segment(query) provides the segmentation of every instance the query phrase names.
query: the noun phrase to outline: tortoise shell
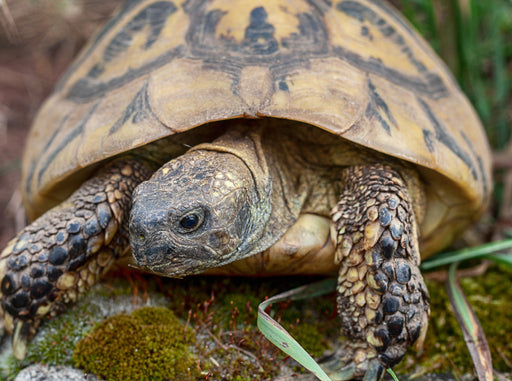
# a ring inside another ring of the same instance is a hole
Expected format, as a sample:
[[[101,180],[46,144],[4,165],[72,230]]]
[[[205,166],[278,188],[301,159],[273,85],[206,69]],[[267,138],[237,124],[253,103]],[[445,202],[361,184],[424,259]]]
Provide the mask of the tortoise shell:
[[[434,251],[451,240],[460,221],[474,220],[486,205],[491,187],[490,170],[490,152],[483,129],[473,109],[442,62],[409,24],[384,3],[376,0],[265,0],[192,0],[156,1],[132,0],[114,17],[81,54],[39,112],[31,131],[23,161],[23,192],[29,216],[33,218],[65,198],[104,160],[156,140],[189,130],[209,122],[237,118],[275,117],[304,122],[358,144],[417,165],[426,190],[428,205],[421,227],[423,254]]]

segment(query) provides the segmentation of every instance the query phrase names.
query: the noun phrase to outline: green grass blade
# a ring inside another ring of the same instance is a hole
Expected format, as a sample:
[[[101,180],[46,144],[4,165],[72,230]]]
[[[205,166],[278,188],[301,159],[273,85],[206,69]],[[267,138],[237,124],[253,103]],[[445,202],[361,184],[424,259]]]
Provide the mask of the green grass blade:
[[[387,372],[390,374],[394,381],[399,381],[396,375],[392,369],[390,367],[389,369],[388,367]]]
[[[310,298],[328,293],[335,289],[336,279],[328,279],[318,282],[297,288],[274,296],[261,303],[258,308],[258,312],[257,325],[260,330],[271,342],[288,355],[294,359],[311,372],[322,381],[332,381],[329,377],[318,364],[286,330],[266,313],[265,310],[270,304],[286,300],[298,300]]]
[[[440,266],[451,264],[464,260],[484,257],[488,256],[492,259],[490,255],[503,250],[512,249],[512,239],[508,239],[500,241],[484,244],[477,247],[464,249],[452,252],[440,254],[425,261],[420,265],[420,269],[424,271],[430,270]]]
[[[496,254],[488,257],[490,259],[496,262],[497,263],[501,264],[508,268],[510,270],[512,270],[512,254]]]
[[[449,275],[447,285],[447,292],[456,317],[463,334],[467,346],[473,361],[478,378],[481,381],[493,379],[493,371],[491,355],[483,330],[477,318],[467,300],[456,278],[456,264],[451,264],[449,271]]]

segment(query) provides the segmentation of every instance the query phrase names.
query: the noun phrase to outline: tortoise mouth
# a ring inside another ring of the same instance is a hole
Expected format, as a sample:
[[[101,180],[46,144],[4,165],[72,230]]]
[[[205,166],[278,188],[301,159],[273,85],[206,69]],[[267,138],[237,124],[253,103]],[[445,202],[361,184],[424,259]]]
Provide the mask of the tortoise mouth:
[[[140,266],[143,270],[150,272],[154,274],[171,278],[183,278],[190,275],[195,275],[207,270],[205,269],[194,268],[190,265],[185,264],[179,265],[173,262],[169,263],[165,263],[155,264]]]
[[[203,245],[197,246],[177,245],[170,241],[169,237],[162,242],[162,237],[160,234],[158,240],[152,240],[153,244],[147,243],[140,245],[132,241],[131,249],[134,260],[137,266],[147,271],[160,275],[170,277],[181,277],[189,275],[198,274],[210,268],[220,266],[219,255],[212,248]]]
[[[197,261],[189,260],[179,262],[178,258],[174,258],[169,261],[163,261],[159,263],[152,263],[150,264],[137,262],[137,266],[146,271],[162,276],[173,278],[182,278],[186,276],[199,274],[211,268],[212,267],[210,262],[204,262],[202,263]]]

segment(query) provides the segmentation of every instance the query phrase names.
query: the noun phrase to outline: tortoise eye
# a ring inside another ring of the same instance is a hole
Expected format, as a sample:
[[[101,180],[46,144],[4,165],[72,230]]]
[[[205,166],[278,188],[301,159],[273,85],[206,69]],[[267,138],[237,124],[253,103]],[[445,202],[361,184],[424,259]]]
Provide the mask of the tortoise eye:
[[[203,222],[204,218],[204,213],[201,213],[201,211],[193,210],[195,211],[190,212],[181,218],[179,221],[180,228],[185,232],[190,232],[195,230],[200,227],[200,226]]]
[[[180,220],[180,226],[186,229],[192,229],[196,227],[198,225],[199,221],[199,217],[195,214],[191,214],[184,217]]]

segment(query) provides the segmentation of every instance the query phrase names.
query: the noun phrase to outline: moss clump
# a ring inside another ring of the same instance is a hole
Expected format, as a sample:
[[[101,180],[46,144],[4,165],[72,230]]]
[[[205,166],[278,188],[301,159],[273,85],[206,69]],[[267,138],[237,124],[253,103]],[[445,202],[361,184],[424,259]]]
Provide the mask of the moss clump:
[[[6,379],[13,380],[20,370],[33,363],[42,363],[48,365],[58,365],[71,366],[73,353],[77,343],[88,335],[93,329],[98,324],[108,316],[116,315],[122,312],[131,313],[135,308],[139,308],[145,305],[163,305],[167,299],[159,293],[151,292],[151,297],[134,297],[130,284],[125,278],[110,277],[108,287],[98,284],[82,299],[74,306],[68,309],[62,314],[46,321],[41,325],[35,338],[29,342],[27,349],[27,357],[23,360],[17,360],[9,349],[10,345],[4,347],[0,356],[6,359],[0,359],[0,380]]]
[[[194,344],[195,339],[192,331],[186,328],[169,309],[162,307],[145,307],[128,315],[123,313],[108,319],[101,323],[85,338],[77,344],[73,357],[74,365],[107,380],[133,379],[142,380],[193,379],[198,375],[195,366],[196,356],[190,353],[190,346]]]

